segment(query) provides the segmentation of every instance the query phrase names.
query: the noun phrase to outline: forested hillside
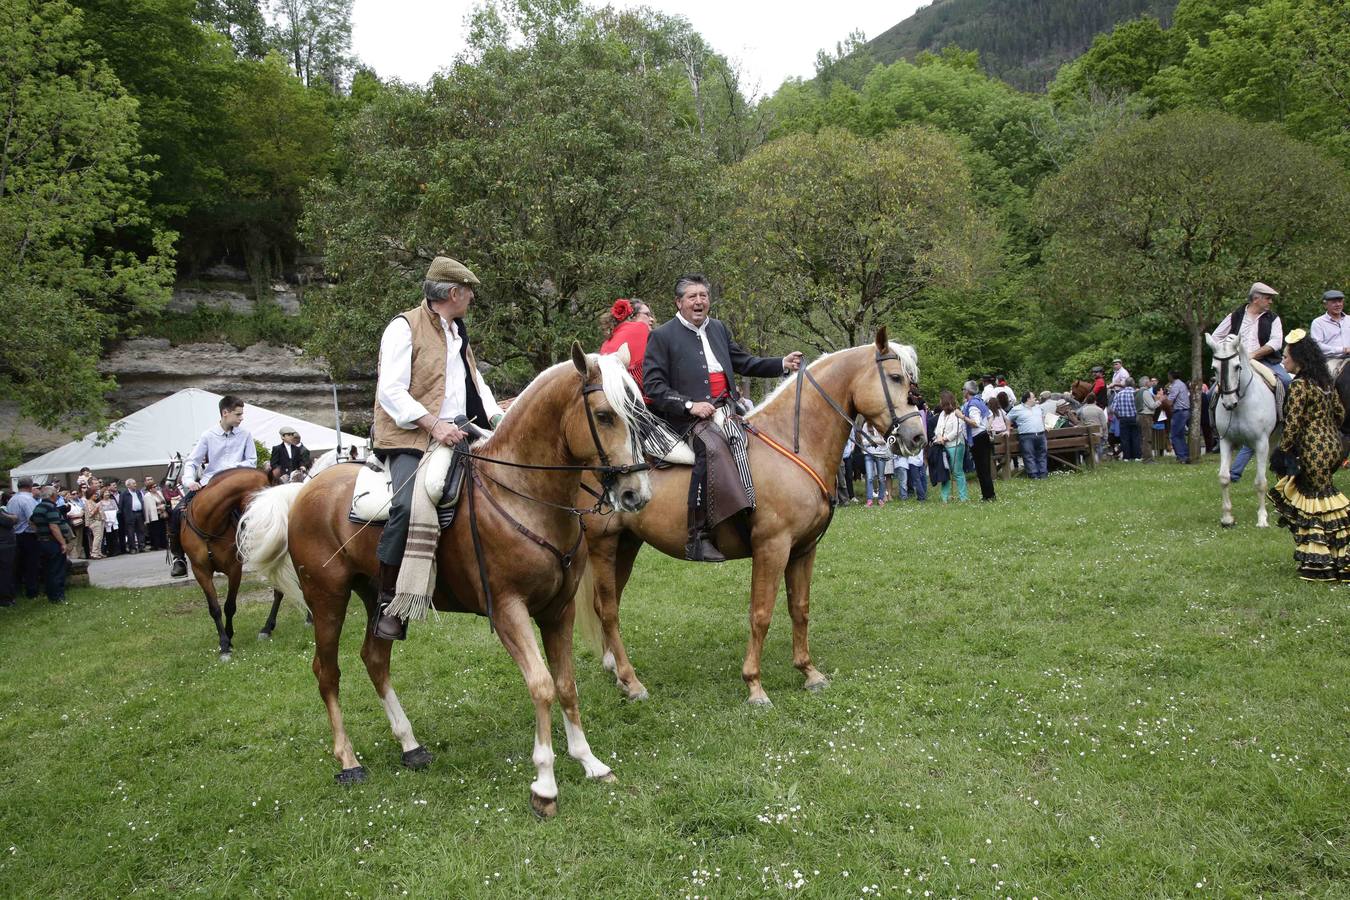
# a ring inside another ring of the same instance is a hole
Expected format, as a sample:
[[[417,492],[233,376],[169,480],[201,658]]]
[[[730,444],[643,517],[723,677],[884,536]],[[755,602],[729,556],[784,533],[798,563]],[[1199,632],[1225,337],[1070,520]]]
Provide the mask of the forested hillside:
[[[1059,66],[1086,50],[1098,33],[1109,30],[1116,24],[1145,13],[1168,23],[1177,0],[937,0],[865,44],[875,61],[886,64],[902,59],[913,60],[921,51],[938,52],[949,46],[978,51],[986,72],[1024,90],[1041,90],[1053,77]]]

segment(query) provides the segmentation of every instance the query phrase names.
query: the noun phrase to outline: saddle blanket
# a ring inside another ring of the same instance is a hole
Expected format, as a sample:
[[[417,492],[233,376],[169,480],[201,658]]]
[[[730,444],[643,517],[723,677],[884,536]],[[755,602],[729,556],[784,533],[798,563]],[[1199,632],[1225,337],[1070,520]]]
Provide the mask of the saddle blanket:
[[[362,465],[355,480],[349,514],[349,520],[359,524],[369,524],[387,521],[395,487],[391,481],[391,474],[386,462],[379,460],[372,455],[368,461]],[[439,445],[424,458],[419,465],[427,466],[426,491],[429,498],[439,508],[443,506],[443,497],[452,510],[459,497],[444,498],[445,490],[454,456],[453,448],[446,445]]]

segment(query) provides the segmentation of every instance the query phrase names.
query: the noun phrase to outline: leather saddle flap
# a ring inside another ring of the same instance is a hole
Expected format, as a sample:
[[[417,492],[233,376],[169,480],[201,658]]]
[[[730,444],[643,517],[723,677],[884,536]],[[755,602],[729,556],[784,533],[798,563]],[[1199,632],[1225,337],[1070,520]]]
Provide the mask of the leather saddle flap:
[[[362,524],[387,521],[393,493],[393,487],[387,462],[381,461],[372,456],[368,462],[361,466],[354,483],[352,500],[349,512],[349,520]],[[453,497],[444,496],[454,454],[453,448],[445,445],[438,445],[422,462],[429,468],[425,486],[428,494],[437,507],[458,502],[458,483]]]

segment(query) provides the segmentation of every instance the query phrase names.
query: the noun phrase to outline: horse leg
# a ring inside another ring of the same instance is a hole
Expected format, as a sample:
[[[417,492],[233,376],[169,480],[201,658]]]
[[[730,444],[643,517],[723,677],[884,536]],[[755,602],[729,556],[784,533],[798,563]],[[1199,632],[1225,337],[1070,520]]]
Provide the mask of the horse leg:
[[[1232,446],[1227,438],[1221,438],[1220,442],[1219,467],[1219,481],[1222,491],[1222,506],[1221,525],[1226,528],[1234,525],[1230,492]]]
[[[622,591],[631,573],[641,542],[634,538],[625,539],[621,536],[598,538],[591,547],[596,611],[603,627],[605,650],[602,663],[606,669],[615,673],[617,684],[629,700],[647,700],[650,694],[636,675],[619,630],[619,607]]]
[[[312,610],[319,609],[319,614],[315,616],[315,653],[312,668],[318,683],[320,694],[327,709],[334,738],[333,754],[343,768],[335,777],[338,784],[349,784],[363,782],[367,779],[367,772],[357,759],[345,729],[339,702],[340,669],[338,663],[338,650],[346,604],[334,597],[320,598],[325,601],[321,608],[315,597],[307,595],[306,599]]]
[[[273,589],[273,602],[267,620],[258,635],[258,640],[266,640],[270,639],[275,628],[279,608],[283,598],[282,592]]]
[[[748,703],[757,706],[772,706],[771,702],[762,688],[760,670],[763,645],[771,620],[779,584],[782,579],[789,552],[788,541],[783,537],[756,541],[752,558],[752,575],[750,613],[750,633],[741,675],[749,690]]]
[[[221,609],[211,572],[207,569],[198,566],[194,561],[192,565],[192,571],[207,600],[208,609],[217,629],[219,646],[219,657],[221,661],[229,661],[231,657]]]
[[[1256,452],[1257,471],[1255,485],[1258,497],[1258,507],[1257,528],[1268,528],[1267,502],[1267,489],[1268,483],[1267,472],[1269,457],[1269,438],[1261,440]]]
[[[618,781],[611,769],[594,755],[582,728],[573,668],[573,625],[575,610],[573,605],[569,604],[555,622],[537,620],[557,696],[563,711],[569,756],[578,761],[585,771],[586,777],[612,783]]]
[[[233,625],[233,618],[237,608],[237,596],[242,574],[242,566],[236,564],[232,571],[227,573],[227,597],[223,608],[224,618],[224,636],[221,649],[222,658],[228,657],[232,651]]]
[[[413,733],[412,727],[390,682],[389,673],[389,664],[393,642],[375,637],[372,630],[367,627],[361,653],[362,659],[388,718],[392,731],[400,743],[402,752],[401,761],[405,767],[416,770],[426,768],[432,761],[433,755],[418,742]]]
[[[805,677],[804,687],[811,691],[819,691],[828,686],[828,679],[812,665],[809,647],[808,633],[809,619],[809,596],[814,562],[815,546],[797,558],[789,559],[785,571],[786,589],[793,626],[793,664]]]
[[[537,771],[537,778],[531,785],[530,807],[540,818],[550,818],[558,812],[558,789],[554,771],[554,755],[551,733],[551,709],[555,694],[554,682],[542,657],[524,605],[516,597],[499,597],[494,613],[495,623],[500,640],[520,668],[535,707],[536,729],[532,759]]]

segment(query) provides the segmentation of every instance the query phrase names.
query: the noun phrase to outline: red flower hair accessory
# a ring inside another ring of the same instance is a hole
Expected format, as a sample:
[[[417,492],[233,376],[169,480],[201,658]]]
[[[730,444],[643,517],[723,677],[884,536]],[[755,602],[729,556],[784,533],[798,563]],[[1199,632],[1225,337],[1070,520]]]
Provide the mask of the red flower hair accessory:
[[[611,316],[618,322],[622,322],[629,318],[633,312],[633,308],[629,300],[621,298],[615,301],[611,309]]]

